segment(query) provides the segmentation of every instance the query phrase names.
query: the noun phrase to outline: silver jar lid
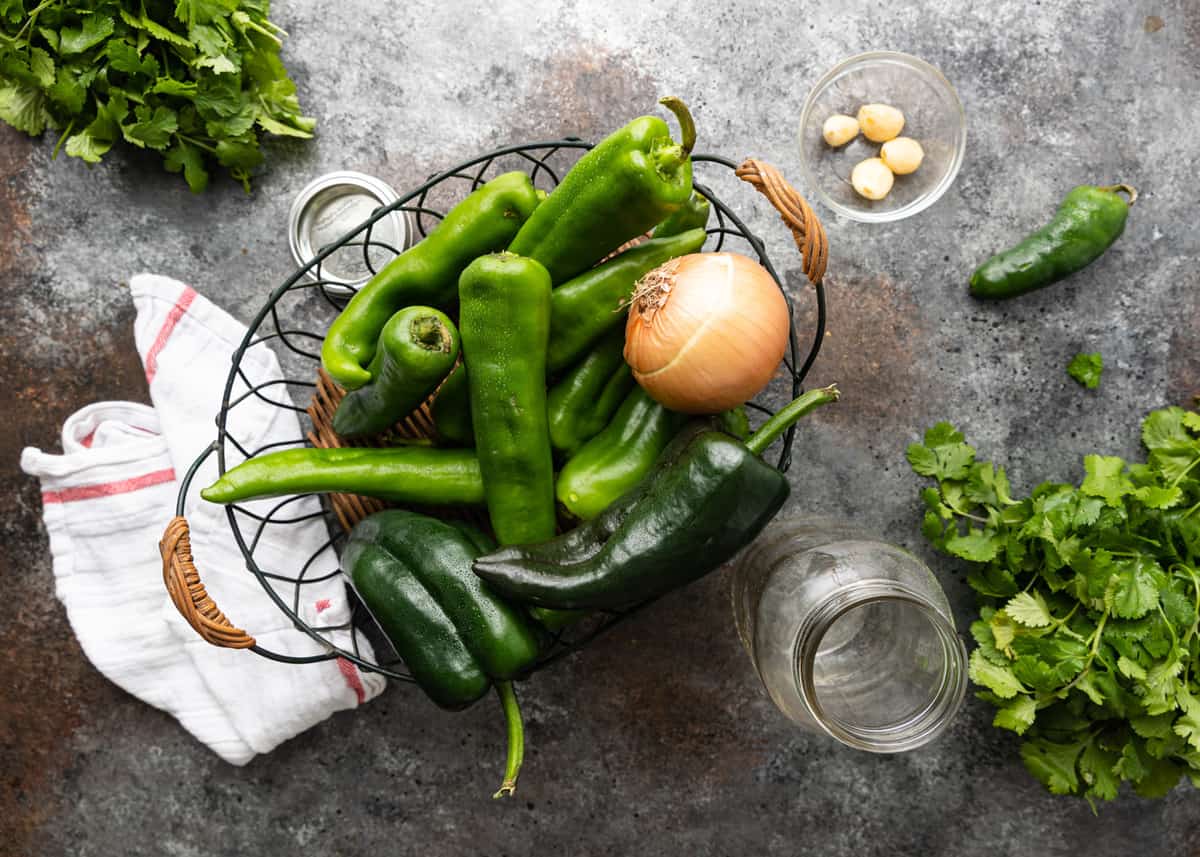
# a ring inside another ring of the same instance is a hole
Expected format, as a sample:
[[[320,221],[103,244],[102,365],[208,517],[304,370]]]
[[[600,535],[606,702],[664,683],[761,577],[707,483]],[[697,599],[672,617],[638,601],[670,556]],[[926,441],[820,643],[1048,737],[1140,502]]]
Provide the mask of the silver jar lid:
[[[395,202],[400,198],[392,187],[378,178],[354,171],[339,171],[320,176],[303,188],[292,203],[289,216],[289,242],[292,254],[298,265],[306,265],[329,244],[334,242],[370,218],[376,209]],[[306,273],[311,279],[323,281],[325,290],[332,295],[348,296],[371,277],[371,271],[365,261],[361,242],[365,236],[365,231],[324,259],[319,270],[315,267]],[[376,271],[413,243],[413,231],[406,212],[394,211],[377,221],[370,231],[369,259]]]

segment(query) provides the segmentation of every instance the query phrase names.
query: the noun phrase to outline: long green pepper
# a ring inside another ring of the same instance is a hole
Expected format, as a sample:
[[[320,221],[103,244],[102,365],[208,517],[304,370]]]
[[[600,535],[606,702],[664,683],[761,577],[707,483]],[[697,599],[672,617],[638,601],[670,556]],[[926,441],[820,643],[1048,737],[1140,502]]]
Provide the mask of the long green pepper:
[[[676,98],[665,98],[660,101],[678,117],[682,131],[682,144],[672,141],[667,123],[657,116],[641,116],[601,141],[578,161],[552,193],[521,228],[509,246],[511,252],[537,260],[547,269],[555,286],[563,283],[595,264],[625,242],[652,229],[686,203],[693,192],[690,154],[695,143],[695,127],[685,105]]]
[[[392,260],[361,288],[332,323],[321,347],[322,364],[331,377],[348,390],[361,387],[373,378],[368,368],[384,325],[395,313],[411,305],[428,305],[442,310],[451,307],[457,299],[459,274],[477,257],[506,247],[541,202],[528,175],[515,170],[492,179],[455,206],[426,238]]]
[[[550,319],[550,277],[544,267],[534,260],[506,252],[479,257],[468,266],[460,278],[460,332],[467,372],[473,430],[492,529],[502,545],[552,538],[556,528],[553,470],[546,404],[546,349]]]
[[[556,453],[569,458],[587,441],[603,430],[634,385],[631,369],[623,359],[624,331],[618,328],[611,332],[549,391],[547,400],[550,440]]]

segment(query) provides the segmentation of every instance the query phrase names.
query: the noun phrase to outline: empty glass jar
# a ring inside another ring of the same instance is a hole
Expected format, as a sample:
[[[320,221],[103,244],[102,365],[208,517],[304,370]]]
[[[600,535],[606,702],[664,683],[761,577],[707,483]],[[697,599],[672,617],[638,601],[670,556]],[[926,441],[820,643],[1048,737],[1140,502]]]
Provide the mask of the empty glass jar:
[[[931,571],[915,556],[895,546],[874,539],[849,524],[829,519],[784,518],[775,520],[737,561],[732,576],[732,599],[738,632],[770,697],[787,716],[805,728],[827,734],[852,747],[882,753],[910,750],[931,741],[949,725],[963,700],[966,684],[966,652],[955,630],[949,603]]]

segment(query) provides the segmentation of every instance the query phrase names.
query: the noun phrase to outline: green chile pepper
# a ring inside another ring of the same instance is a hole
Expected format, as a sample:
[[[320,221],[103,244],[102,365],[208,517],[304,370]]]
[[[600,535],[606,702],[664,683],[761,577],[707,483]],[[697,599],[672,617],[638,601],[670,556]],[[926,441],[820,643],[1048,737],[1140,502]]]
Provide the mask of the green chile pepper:
[[[563,467],[556,483],[556,495],[559,502],[574,517],[585,521],[593,519],[633,487],[652,469],[660,455],[688,420],[688,416],[668,410],[652,399],[639,385],[626,396],[610,424],[583,445]]]
[[[550,278],[544,267],[534,260],[506,252],[479,257],[465,269],[460,279],[460,329],[464,358],[469,365],[468,382],[472,425],[492,528],[501,545],[552,538],[556,529],[553,470],[546,405],[545,360],[550,314]]]
[[[506,247],[540,202],[528,175],[511,171],[487,182],[454,207],[426,238],[392,260],[358,291],[330,326],[322,346],[321,361],[328,374],[346,389],[358,389],[373,378],[369,370],[382,329],[393,314],[407,306],[420,304],[446,309],[456,302],[459,275],[474,258]]]
[[[693,191],[687,202],[679,209],[670,215],[655,228],[651,236],[655,239],[672,235],[676,235],[695,228],[705,229],[710,218],[711,208],[709,200],[703,195],[697,191]]]
[[[459,362],[447,377],[438,391],[433,403],[431,416],[439,436],[443,441],[460,446],[474,446],[474,437],[471,422],[470,397],[465,363]]]
[[[554,290],[551,299],[551,330],[547,358],[549,370],[554,373],[574,364],[609,330],[623,326],[626,318],[625,309],[631,298],[637,281],[650,271],[671,259],[699,251],[708,235],[702,228],[695,228],[678,234],[648,240],[623,252],[612,259],[583,273]]]
[[[974,297],[989,299],[1010,298],[1050,285],[1084,268],[1105,252],[1123,232],[1129,209],[1137,198],[1136,190],[1129,185],[1119,184],[1105,187],[1080,186],[1071,190],[1064,199],[1050,223],[1030,235],[1015,246],[988,259],[970,277],[970,292]],[[1128,202],[1117,192],[1129,194]]]
[[[555,286],[586,270],[631,238],[642,235],[686,203],[692,192],[692,171],[690,154],[695,142],[695,128],[688,110],[678,99],[665,98],[660,101],[678,117],[682,131],[683,144],[673,142],[666,122],[655,116],[641,116],[601,141],[580,159],[522,227],[508,248],[511,252],[537,260],[547,269]]]
[[[459,354],[459,333],[446,314],[430,307],[415,306],[399,311],[384,326],[375,356],[370,365],[371,382],[345,396],[335,412],[332,423],[335,431],[343,437],[383,432],[418,407],[447,375]]]
[[[652,599],[709,573],[754,539],[785,502],[790,490],[785,476],[758,457],[789,424],[820,405],[837,400],[837,389],[833,387],[807,392],[770,419],[744,444],[701,423],[696,429],[680,433],[648,476],[600,515],[560,537],[537,544],[504,548],[475,560],[474,571],[502,593],[525,602],[551,608],[619,609]]]
[[[623,359],[624,330],[616,329],[605,336],[600,344],[549,390],[547,401],[550,440],[555,452],[570,457],[587,441],[603,430],[634,385],[631,369]]]
[[[478,460],[472,450],[432,448],[424,443],[383,448],[295,448],[265,453],[248,459],[225,473],[215,482],[201,491],[201,496],[210,502],[231,503],[260,498],[309,493],[352,493],[408,504],[439,506],[482,505],[484,501],[483,481]]]
[[[356,591],[418,684],[437,705],[453,710],[464,708],[478,700],[495,680],[502,699],[510,733],[509,766],[499,796],[514,790],[523,750],[523,728],[509,682],[532,666],[540,651],[539,634],[518,610],[501,599],[472,571],[472,563],[481,551],[471,534],[454,525],[421,514],[393,508],[371,515],[353,528],[340,560]]]

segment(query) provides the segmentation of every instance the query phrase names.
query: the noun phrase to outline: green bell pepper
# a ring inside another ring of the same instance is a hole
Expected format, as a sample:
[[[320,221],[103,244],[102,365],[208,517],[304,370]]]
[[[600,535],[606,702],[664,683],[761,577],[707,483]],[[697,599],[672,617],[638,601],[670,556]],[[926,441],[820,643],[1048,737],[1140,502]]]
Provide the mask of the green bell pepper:
[[[455,206],[426,238],[392,260],[358,291],[329,327],[321,349],[322,364],[331,377],[347,389],[357,389],[372,379],[370,366],[383,327],[396,312],[410,305],[427,305],[446,310],[457,301],[459,275],[476,257],[505,248],[540,202],[528,174],[510,171],[486,183]]]
[[[690,154],[695,142],[695,128],[688,110],[678,99],[665,98],[660,101],[678,116],[682,130],[683,144],[672,141],[667,123],[657,116],[641,116],[603,140],[581,158],[521,228],[509,246],[511,252],[537,260],[547,269],[555,286],[563,283],[595,264],[625,242],[648,231],[686,203],[692,192],[692,171]]]
[[[593,519],[634,486],[651,470],[662,452],[688,421],[688,416],[668,410],[654,400],[638,385],[628,394],[608,426],[585,443],[561,469],[555,486],[557,501],[575,518],[586,521]]]
[[[638,280],[653,269],[674,258],[699,251],[707,236],[703,229],[695,228],[678,234],[648,240],[623,252],[612,259],[583,273],[554,290],[551,299],[551,332],[547,356],[548,369],[557,372],[575,363],[611,329],[623,327],[627,316],[626,309]]]
[[[787,426],[815,408],[838,399],[835,386],[805,393],[765,423],[745,444],[700,422],[695,430],[684,431],[675,439],[649,475],[596,518],[555,539],[537,544],[504,548],[475,560],[474,571],[503,593],[515,599],[549,608],[621,609],[661,595],[698,578],[721,565],[755,537],[783,505],[790,491],[786,477],[758,457]]]
[[[603,430],[634,385],[631,369],[623,359],[624,330],[618,329],[611,332],[549,391],[547,401],[550,440],[553,448],[559,454],[570,457],[587,441]]]
[[[383,432],[423,403],[452,368],[459,352],[459,333],[446,314],[430,307],[416,306],[401,310],[390,319],[382,331],[375,356],[370,365],[371,382],[345,396],[335,412],[332,423],[334,430],[343,437]]]
[[[465,269],[460,279],[460,328],[468,381],[472,425],[492,528],[501,545],[552,538],[556,529],[552,459],[546,406],[545,359],[550,313],[550,278],[544,267],[534,260],[506,252],[479,257]]]
[[[513,607],[500,598],[472,571],[472,563],[481,551],[470,534],[457,526],[421,514],[395,509],[372,514],[353,528],[340,560],[354,588],[416,682],[437,705],[454,711],[475,703],[495,681],[502,697],[510,732],[509,765],[499,796],[514,790],[523,748],[523,733],[519,710],[504,697],[512,694],[510,682],[534,665],[540,650],[539,632]]]

